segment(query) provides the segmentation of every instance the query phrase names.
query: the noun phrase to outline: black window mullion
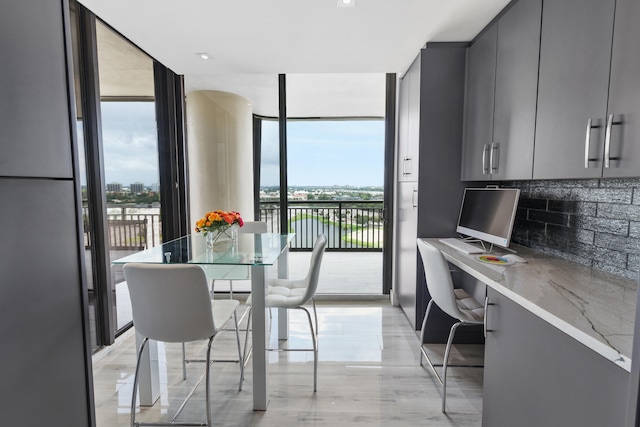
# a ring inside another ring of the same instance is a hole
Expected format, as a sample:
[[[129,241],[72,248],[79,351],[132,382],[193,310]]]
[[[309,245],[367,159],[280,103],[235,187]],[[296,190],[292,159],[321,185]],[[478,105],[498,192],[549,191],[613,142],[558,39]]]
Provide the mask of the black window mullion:
[[[95,291],[96,327],[96,338],[98,347],[114,343],[116,324],[112,286],[107,225],[106,194],[104,183],[104,168],[101,121],[99,81],[95,16],[83,7],[79,7],[77,12],[78,20],[79,47],[80,93],[76,95],[82,97],[82,110],[87,178],[88,210],[92,251],[94,293]]]
[[[160,186],[162,229],[162,240],[166,241],[181,237],[189,233],[187,210],[188,180],[187,182],[186,151],[184,140],[184,101],[182,78],[154,60],[154,77],[156,109],[156,119],[158,127],[158,149],[160,180]]]

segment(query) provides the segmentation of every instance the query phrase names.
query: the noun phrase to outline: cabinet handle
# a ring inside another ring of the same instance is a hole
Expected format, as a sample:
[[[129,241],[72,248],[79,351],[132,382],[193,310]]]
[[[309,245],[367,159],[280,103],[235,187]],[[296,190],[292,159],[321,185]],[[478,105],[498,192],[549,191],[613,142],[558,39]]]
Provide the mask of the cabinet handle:
[[[498,152],[499,148],[499,144],[497,143],[492,142],[490,146],[490,154],[489,158],[490,168],[490,173],[494,174],[494,171],[497,171],[497,165],[499,162],[499,157],[494,163],[494,152]]]
[[[605,139],[604,168],[610,168],[610,160],[618,160],[620,157],[610,157],[611,136],[612,126],[615,125],[621,125],[623,121],[614,121],[614,114],[610,114],[608,117],[606,126],[605,135]]]
[[[587,169],[589,168],[589,162],[599,160],[596,158],[590,158],[589,155],[590,150],[591,130],[600,128],[600,125],[592,125],[592,120],[590,117],[587,122],[585,138],[584,164],[584,168]]]
[[[482,174],[485,175],[489,173],[489,171],[487,167],[486,156],[489,146],[488,144],[484,144],[483,148],[482,157]]]
[[[488,295],[485,296],[484,307],[483,332],[484,338],[487,338],[487,336],[489,332],[493,332],[493,330],[489,329],[488,328],[488,307],[494,305],[494,304],[489,302],[489,298]]]
[[[404,157],[403,160],[403,176],[411,175],[410,174],[410,172],[407,172],[407,163],[412,159],[408,157]]]
[[[413,190],[412,197],[412,206],[413,208],[417,208],[417,196],[418,190],[414,188]]]
[[[483,329],[483,334],[484,338],[487,338],[487,334],[488,330],[487,327],[488,307],[489,305],[488,300],[488,296],[489,295],[485,296],[484,306],[484,310]]]

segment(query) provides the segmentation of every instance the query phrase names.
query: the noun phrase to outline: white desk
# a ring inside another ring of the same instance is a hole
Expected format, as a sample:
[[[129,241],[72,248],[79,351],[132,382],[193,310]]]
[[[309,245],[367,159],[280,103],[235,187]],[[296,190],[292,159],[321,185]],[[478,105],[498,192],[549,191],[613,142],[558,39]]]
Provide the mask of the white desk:
[[[446,260],[493,289],[624,369],[630,371],[637,287],[635,282],[556,257],[542,254],[520,246],[513,247],[529,262],[505,267],[487,264],[477,260],[475,255],[467,255],[441,243],[435,238],[423,239],[441,250]]]
[[[252,324],[253,354],[253,410],[266,410],[269,402],[268,367],[266,349],[268,336],[265,305],[266,275],[266,268],[278,262],[278,277],[287,278],[287,264],[288,246],[295,234],[284,235],[268,233],[258,234],[240,233],[235,244],[228,241],[217,244],[211,249],[207,249],[204,237],[198,235],[186,236],[114,261],[114,265],[134,262],[145,263],[185,263],[220,266],[219,270],[223,273],[234,266],[247,266],[251,268],[251,284],[253,309]],[[160,395],[157,347],[155,342],[150,341],[144,352],[140,370],[139,389],[141,405],[153,405]],[[279,323],[279,338],[286,338],[286,316]]]

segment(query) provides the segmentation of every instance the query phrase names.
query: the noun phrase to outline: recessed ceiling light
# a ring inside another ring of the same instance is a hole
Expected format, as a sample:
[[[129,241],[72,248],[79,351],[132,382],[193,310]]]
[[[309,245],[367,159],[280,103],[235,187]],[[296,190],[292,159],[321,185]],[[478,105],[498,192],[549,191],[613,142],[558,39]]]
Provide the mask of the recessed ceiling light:
[[[204,52],[200,52],[202,53],[197,53],[195,54],[201,58],[201,59],[205,60],[209,59],[209,57],[208,53]]]
[[[355,5],[355,0],[338,0],[338,7],[354,7]]]

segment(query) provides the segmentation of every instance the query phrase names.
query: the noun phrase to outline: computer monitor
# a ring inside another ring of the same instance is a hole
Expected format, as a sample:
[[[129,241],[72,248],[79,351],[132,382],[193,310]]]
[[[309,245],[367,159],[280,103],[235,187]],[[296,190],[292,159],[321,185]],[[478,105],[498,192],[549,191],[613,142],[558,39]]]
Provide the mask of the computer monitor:
[[[520,190],[508,188],[465,188],[462,204],[456,231],[461,234],[504,247],[509,246],[518,203]]]

